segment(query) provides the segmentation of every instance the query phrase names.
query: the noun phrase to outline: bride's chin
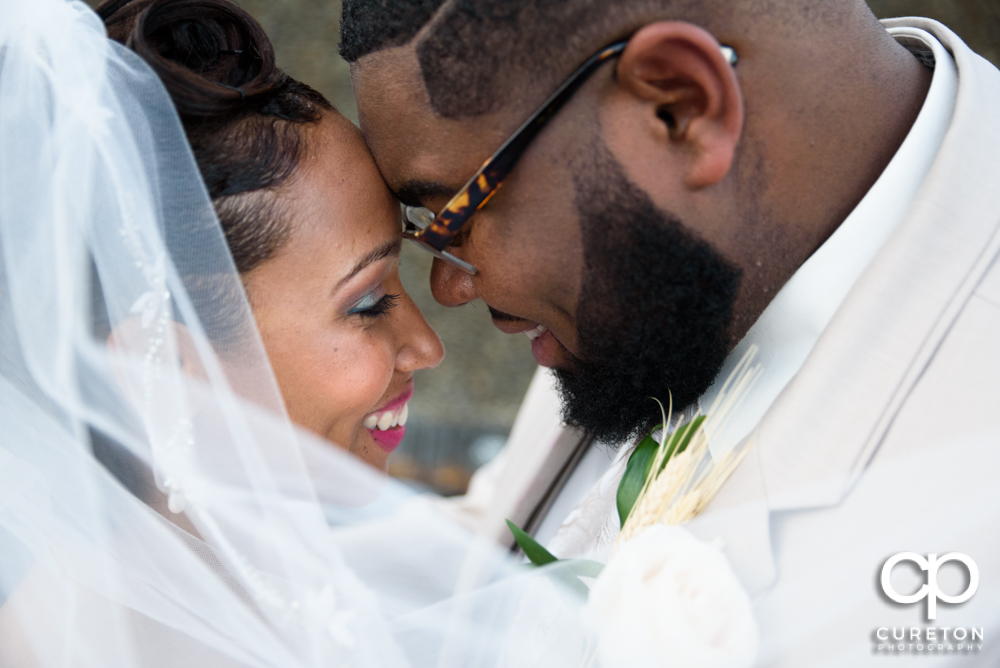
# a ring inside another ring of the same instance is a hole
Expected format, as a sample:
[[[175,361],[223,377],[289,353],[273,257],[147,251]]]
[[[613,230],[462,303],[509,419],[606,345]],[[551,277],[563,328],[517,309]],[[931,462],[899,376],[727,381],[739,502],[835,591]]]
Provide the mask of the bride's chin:
[[[388,460],[391,453],[380,446],[371,433],[372,430],[362,427],[361,426],[353,444],[349,449],[352,454],[374,468],[387,472],[388,468]]]
[[[355,453],[368,465],[384,473],[388,473],[388,466],[389,454],[382,451],[375,447],[368,446],[363,453]]]

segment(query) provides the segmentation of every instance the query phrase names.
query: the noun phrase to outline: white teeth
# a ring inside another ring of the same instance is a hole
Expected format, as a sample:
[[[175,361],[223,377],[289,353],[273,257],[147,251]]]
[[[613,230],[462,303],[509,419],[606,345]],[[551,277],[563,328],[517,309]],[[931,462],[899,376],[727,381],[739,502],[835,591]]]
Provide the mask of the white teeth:
[[[369,429],[377,429],[383,431],[400,426],[405,426],[408,416],[408,403],[395,410],[372,414],[366,417],[363,421],[363,426]]]
[[[541,336],[545,332],[547,328],[542,325],[538,325],[537,327],[525,333],[529,339],[533,340]]]

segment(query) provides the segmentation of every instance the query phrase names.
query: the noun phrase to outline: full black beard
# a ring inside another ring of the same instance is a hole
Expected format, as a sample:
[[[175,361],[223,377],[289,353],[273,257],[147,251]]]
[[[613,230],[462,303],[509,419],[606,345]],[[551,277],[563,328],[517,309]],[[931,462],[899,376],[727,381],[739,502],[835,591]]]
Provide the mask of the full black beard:
[[[582,359],[574,357],[571,368],[555,370],[564,404],[562,417],[569,425],[581,427],[608,444],[626,441],[659,422],[660,411],[651,397],[666,403],[672,398],[675,411],[691,404],[712,385],[728,353],[728,331],[741,274],[706,243],[687,230],[675,217],[656,208],[645,192],[632,185],[616,160],[603,145],[598,147],[589,166],[575,174],[576,205],[581,219],[584,259],[581,294],[577,308],[577,336]]]

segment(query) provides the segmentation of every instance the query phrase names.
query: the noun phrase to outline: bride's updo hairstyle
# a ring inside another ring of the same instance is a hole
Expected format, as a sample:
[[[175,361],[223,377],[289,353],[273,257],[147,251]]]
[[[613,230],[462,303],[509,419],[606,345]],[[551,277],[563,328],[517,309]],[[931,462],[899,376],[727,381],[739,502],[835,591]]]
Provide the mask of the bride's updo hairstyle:
[[[199,168],[217,212],[238,271],[243,275],[276,253],[289,237],[289,230],[275,192],[294,172],[304,152],[301,129],[320,120],[323,112],[334,108],[319,92],[285,74],[276,65],[272,44],[258,22],[240,7],[226,0],[107,0],[96,9],[112,38],[134,51],[148,63],[163,82],[179,113]]]

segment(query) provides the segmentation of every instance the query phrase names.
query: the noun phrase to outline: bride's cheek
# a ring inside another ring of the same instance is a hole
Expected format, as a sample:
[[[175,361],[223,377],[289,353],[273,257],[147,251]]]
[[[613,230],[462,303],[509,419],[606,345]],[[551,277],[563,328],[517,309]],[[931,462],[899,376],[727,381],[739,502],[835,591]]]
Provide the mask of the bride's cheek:
[[[385,394],[392,379],[394,360],[391,349],[382,336],[366,334],[354,345],[340,351],[343,356],[343,377],[332,380],[334,388],[338,395],[339,412],[343,423],[339,432],[352,431],[357,437],[366,435],[361,425],[365,417],[386,400]]]

